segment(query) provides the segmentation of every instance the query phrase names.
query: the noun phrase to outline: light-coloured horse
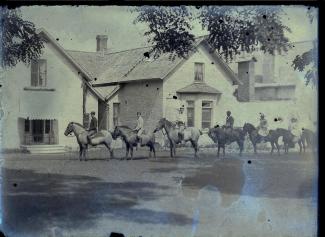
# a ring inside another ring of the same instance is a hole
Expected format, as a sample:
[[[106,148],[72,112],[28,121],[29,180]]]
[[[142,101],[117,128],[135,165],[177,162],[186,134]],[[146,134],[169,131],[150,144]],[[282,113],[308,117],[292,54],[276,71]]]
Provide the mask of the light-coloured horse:
[[[129,152],[131,156],[131,161],[133,158],[133,147],[137,147],[138,143],[141,142],[140,145],[143,146],[147,146],[150,148],[149,157],[151,157],[152,152],[154,153],[154,157],[156,158],[156,154],[154,145],[155,143],[155,137],[153,133],[149,134],[143,134],[140,136],[141,140],[140,142],[137,136],[137,132],[127,126],[116,126],[112,135],[115,140],[117,137],[121,137],[124,142],[126,146],[126,154],[125,158],[127,159]],[[123,159],[122,157],[121,160]]]
[[[64,133],[66,137],[67,136],[72,133],[74,134],[76,138],[80,148],[79,155],[79,159],[81,162],[82,158],[82,156],[86,162],[87,160],[86,154],[88,149],[88,145],[96,146],[102,144],[106,146],[110,153],[110,158],[114,158],[113,151],[111,147],[111,146],[113,139],[112,135],[109,131],[105,130],[102,130],[97,133],[94,137],[90,139],[90,143],[87,138],[88,132],[80,123],[72,122],[70,122],[67,127]],[[109,157],[107,157],[107,160],[109,160]]]
[[[169,121],[165,118],[163,118],[158,121],[155,131],[154,129],[154,133],[160,130],[164,129],[170,143],[170,156],[172,157],[176,156],[176,144],[181,143],[182,141],[186,142],[190,141],[195,151],[195,155],[194,153],[195,158],[197,158],[198,146],[198,141],[201,134],[202,136],[202,132],[198,129],[194,127],[186,127],[183,132],[184,136],[179,136],[180,130],[180,129],[176,127],[176,125]],[[183,137],[183,139],[180,138]]]

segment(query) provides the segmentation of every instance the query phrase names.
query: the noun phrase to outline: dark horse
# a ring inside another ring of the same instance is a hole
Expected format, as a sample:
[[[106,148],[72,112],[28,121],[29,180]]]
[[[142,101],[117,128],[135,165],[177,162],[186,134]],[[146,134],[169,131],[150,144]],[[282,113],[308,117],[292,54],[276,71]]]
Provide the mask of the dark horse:
[[[308,129],[303,128],[301,138],[304,149],[305,149],[307,144],[307,148],[309,148],[313,150],[317,148],[317,138],[316,134],[312,131]]]
[[[170,143],[170,154],[172,158],[176,155],[176,144],[180,143],[183,141],[188,142],[186,141],[190,141],[193,147],[195,152],[194,157],[197,158],[198,146],[198,140],[201,134],[203,133],[197,128],[193,127],[189,127],[185,128],[183,132],[183,136],[179,136],[179,132],[180,132],[179,128],[176,127],[176,124],[174,124],[166,119],[167,118],[163,118],[158,121],[155,131],[154,129],[154,133],[158,131],[159,130],[164,129],[166,132],[166,134]]]
[[[140,142],[137,136],[137,132],[127,126],[116,126],[114,131],[112,135],[115,140],[117,137],[121,137],[124,142],[126,146],[126,154],[125,158],[127,159],[127,157],[130,151],[131,159],[132,161],[133,157],[133,147],[137,147],[137,144]],[[155,141],[155,137],[153,133],[151,134],[143,134],[139,137],[141,137],[141,146],[148,146],[150,149],[149,157],[151,157],[151,152],[155,153],[154,154],[155,159],[156,158],[156,154],[154,145]],[[121,160],[123,159],[122,157]]]
[[[257,153],[256,149],[256,145],[264,140],[264,141],[269,142],[270,142],[272,147],[271,152],[272,155],[275,147],[276,147],[278,151],[279,156],[280,154],[280,147],[278,143],[278,139],[281,137],[283,138],[285,153],[288,153],[289,146],[293,146],[294,145],[293,140],[293,136],[289,130],[281,128],[278,128],[274,130],[269,130],[269,131],[268,135],[264,137],[259,134],[257,129],[251,124],[249,123],[245,123],[243,127],[244,132],[249,134],[249,137],[253,145],[255,154]],[[300,147],[300,153],[302,150],[302,145],[301,138],[300,140],[299,138],[298,143]]]
[[[208,135],[217,145],[218,143],[218,148],[217,157],[219,157],[220,149],[221,148],[223,148],[223,154],[225,157],[225,145],[230,143],[237,142],[238,145],[240,149],[240,157],[242,154],[244,144],[245,136],[245,135],[242,129],[240,128],[235,128],[230,131],[226,131],[225,128],[222,128],[217,125],[216,127],[209,129]]]
[[[88,149],[88,145],[92,145],[94,146],[103,144],[107,147],[110,153],[110,157],[113,158],[113,151],[111,147],[111,146],[113,139],[111,134],[109,131],[103,130],[99,131],[89,142],[87,137],[88,133],[84,126],[78,123],[74,122],[70,122],[67,127],[64,134],[67,136],[72,133],[74,133],[80,148],[79,159],[81,161],[83,156],[85,161],[87,160],[86,155],[86,153]],[[108,157],[107,160],[109,160]]]

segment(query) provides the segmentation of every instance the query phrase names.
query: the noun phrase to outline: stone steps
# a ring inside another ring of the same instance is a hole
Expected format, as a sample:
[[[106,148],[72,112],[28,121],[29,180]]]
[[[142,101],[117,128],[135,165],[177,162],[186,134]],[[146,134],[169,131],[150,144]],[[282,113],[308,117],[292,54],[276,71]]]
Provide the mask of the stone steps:
[[[59,153],[63,153],[67,152],[65,146],[59,145],[21,145],[21,147],[22,151],[27,152],[33,154],[48,154]]]

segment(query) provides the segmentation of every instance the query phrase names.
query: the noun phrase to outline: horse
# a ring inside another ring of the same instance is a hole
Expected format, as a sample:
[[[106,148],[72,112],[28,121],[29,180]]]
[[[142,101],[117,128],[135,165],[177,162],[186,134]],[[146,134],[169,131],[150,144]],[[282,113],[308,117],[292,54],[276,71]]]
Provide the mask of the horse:
[[[126,146],[126,154],[125,158],[127,159],[127,157],[130,151],[131,159],[132,161],[133,159],[133,147],[137,147],[138,143],[140,142],[135,131],[127,126],[116,126],[112,135],[115,140],[117,137],[121,137],[124,142]],[[155,159],[156,157],[156,153],[154,145],[155,143],[155,137],[153,133],[151,134],[143,134],[140,136],[142,141],[140,146],[148,146],[150,149],[149,156],[150,158],[153,151]],[[123,158],[120,159],[123,160]]]
[[[169,121],[165,118],[163,118],[158,121],[156,128],[153,133],[155,133],[160,130],[164,129],[166,132],[166,134],[170,143],[170,156],[172,157],[176,156],[176,145],[182,142],[182,141],[186,142],[190,141],[193,147],[195,152],[194,157],[197,158],[198,146],[198,140],[202,132],[198,129],[194,127],[188,127],[184,128],[183,132],[184,136],[179,136],[180,130],[179,128],[176,128],[176,125]]]
[[[295,137],[291,132],[290,130],[282,129],[286,132],[284,132],[283,140],[285,153],[287,154],[289,150],[289,148],[293,148],[295,147],[295,143],[298,143],[300,149],[299,153],[302,153],[302,149],[303,149],[305,153],[305,145],[303,141],[303,139],[302,132],[296,139]]]
[[[312,131],[308,129],[302,128],[302,133],[301,138],[304,149],[305,148],[307,143],[307,147],[313,150],[317,148],[317,138],[316,134]]]
[[[102,144],[106,146],[110,153],[110,158],[114,158],[113,151],[111,147],[111,146],[113,139],[112,135],[109,131],[105,130],[100,131],[92,138],[90,140],[87,138],[88,132],[84,127],[84,126],[78,123],[74,122],[70,122],[67,127],[64,133],[65,137],[72,133],[74,133],[75,136],[79,145],[80,150],[79,153],[79,160],[81,161],[83,156],[85,161],[87,161],[86,154],[86,153],[88,149],[88,145],[96,146]],[[107,161],[109,161],[109,158],[107,158]]]
[[[280,137],[286,135],[286,133],[285,129],[277,128],[279,129],[273,130],[269,130],[268,134],[265,137],[261,135],[258,133],[258,129],[254,127],[255,126],[249,123],[245,123],[243,127],[243,129],[244,133],[249,135],[250,141],[252,142],[254,149],[254,153],[257,154],[256,144],[257,146],[257,144],[262,142],[263,140],[267,142],[270,142],[272,147],[271,152],[272,155],[275,147],[276,146],[278,153],[279,156],[280,154],[280,147],[278,143],[279,136]]]
[[[242,129],[240,128],[234,128],[229,132],[223,127],[222,129],[218,124],[215,128],[210,128],[208,132],[208,136],[218,145],[217,157],[219,157],[220,152],[220,148],[223,148],[223,154],[225,157],[225,145],[230,143],[237,142],[238,145],[240,149],[240,157],[242,154],[244,144],[245,136]]]
[[[259,134],[257,129],[251,124],[249,123],[245,123],[243,127],[243,130],[245,134],[249,133],[249,137],[253,145],[254,149],[254,153],[257,154],[256,146],[257,144],[262,142],[262,140],[267,141],[265,142],[270,142],[272,147],[271,152],[272,155],[275,147],[276,147],[278,152],[278,155],[280,155],[280,147],[278,143],[278,140],[281,136],[283,139],[285,153],[288,153],[289,146],[292,146],[293,142],[293,136],[289,130],[281,128],[278,128],[274,130],[269,130],[269,133],[264,137]],[[302,149],[302,145],[301,141],[297,141],[300,147],[300,153]]]

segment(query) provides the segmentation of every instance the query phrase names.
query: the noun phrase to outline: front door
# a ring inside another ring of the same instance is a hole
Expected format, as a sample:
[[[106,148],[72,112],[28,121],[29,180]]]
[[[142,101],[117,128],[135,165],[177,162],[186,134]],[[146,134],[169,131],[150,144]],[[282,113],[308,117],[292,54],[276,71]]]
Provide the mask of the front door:
[[[32,132],[33,142],[36,143],[44,143],[44,120],[32,120]]]

